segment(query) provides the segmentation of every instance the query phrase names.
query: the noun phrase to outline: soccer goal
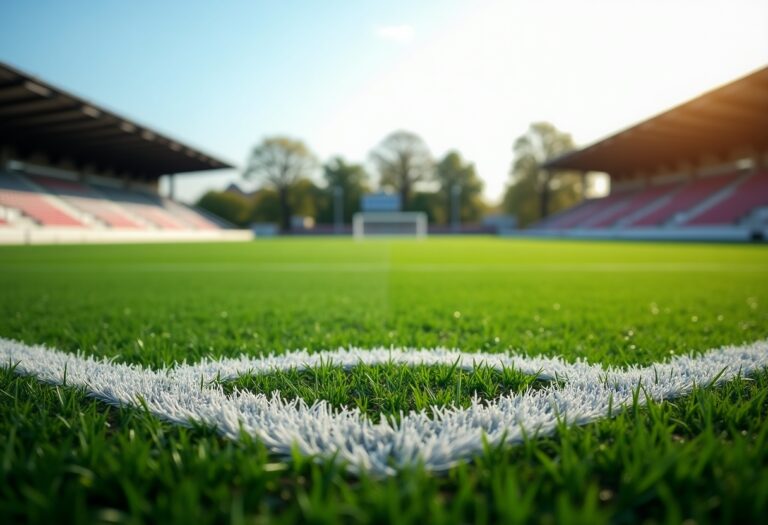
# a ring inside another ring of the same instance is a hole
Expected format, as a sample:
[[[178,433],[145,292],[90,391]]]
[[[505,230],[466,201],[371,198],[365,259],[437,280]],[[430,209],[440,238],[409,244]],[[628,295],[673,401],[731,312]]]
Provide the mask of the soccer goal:
[[[353,233],[355,238],[359,239],[372,236],[413,236],[417,238],[423,238],[427,236],[427,215],[423,212],[360,212],[353,215]]]

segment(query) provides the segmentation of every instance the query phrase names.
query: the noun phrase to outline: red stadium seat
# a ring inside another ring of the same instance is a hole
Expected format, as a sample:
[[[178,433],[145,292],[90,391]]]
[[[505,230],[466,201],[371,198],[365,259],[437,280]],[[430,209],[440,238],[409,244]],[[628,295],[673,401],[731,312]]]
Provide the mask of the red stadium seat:
[[[0,189],[0,205],[18,210],[28,217],[45,226],[83,226],[83,223],[78,220],[59,208],[48,202],[44,196],[30,191],[20,191],[9,189]]]
[[[735,192],[715,205],[689,220],[686,224],[695,225],[726,225],[735,223],[754,209],[761,206],[768,206],[768,173],[759,173],[753,175],[736,187]]]
[[[583,228],[588,228],[595,227],[593,225],[596,217],[600,217],[606,213],[614,213],[607,211],[615,208],[619,209],[623,209],[623,203],[627,202],[635,193],[635,190],[626,190],[613,193],[605,197],[593,200],[589,210],[565,222],[561,227],[568,228],[572,227]]]
[[[141,193],[113,188],[102,187],[98,186],[98,191],[110,199],[110,201],[123,207],[153,226],[160,229],[176,230],[193,229],[190,225],[186,224],[181,220],[175,217],[164,208],[159,197],[155,197]]]
[[[614,211],[602,216],[597,222],[590,224],[592,228],[608,227],[613,225],[622,219],[627,217],[639,211],[664,195],[674,191],[677,185],[665,185],[663,186],[650,187],[629,196],[625,205],[614,210]]]
[[[215,229],[220,229],[219,226],[193,210],[181,204],[166,199],[164,203],[166,210],[173,214],[176,217],[184,221],[192,226],[196,229],[210,230]]]
[[[553,229],[566,228],[579,222],[590,215],[592,209],[601,199],[589,199],[580,204],[561,213],[556,216],[551,218],[540,225],[543,228]]]
[[[52,192],[74,207],[96,218],[109,227],[135,229],[143,228],[143,225],[135,220],[119,207],[100,195],[88,186],[79,182],[59,179],[45,176],[27,176],[31,181],[45,189]]]
[[[678,214],[691,209],[709,197],[735,181],[738,176],[737,172],[725,175],[720,175],[697,179],[683,186],[666,204],[633,222],[630,226],[653,226],[663,224]]]

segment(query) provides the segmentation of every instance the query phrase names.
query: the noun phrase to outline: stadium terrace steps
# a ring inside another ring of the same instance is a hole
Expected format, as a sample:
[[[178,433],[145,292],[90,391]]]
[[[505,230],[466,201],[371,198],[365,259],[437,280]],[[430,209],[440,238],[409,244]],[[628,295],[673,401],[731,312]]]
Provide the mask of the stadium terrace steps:
[[[627,194],[624,192],[595,199],[589,199],[574,209],[574,213],[564,212],[558,218],[559,220],[553,222],[545,225],[545,228],[552,229],[562,229],[582,227],[587,223],[592,221],[595,217],[601,215],[625,198]]]
[[[667,204],[680,189],[683,185],[679,183],[669,183],[663,185],[646,188],[642,194],[637,196],[633,201],[632,209],[628,210],[614,225],[618,227],[623,227],[634,222]]]
[[[686,210],[682,213],[676,215],[667,223],[670,225],[688,224],[691,219],[708,210],[713,207],[732,194],[739,185],[749,177],[749,173],[742,173],[736,177],[733,181],[715,191],[699,202],[694,206]]]
[[[35,175],[31,175],[27,177],[37,185],[55,194],[63,200],[81,211],[94,217],[109,227],[118,228],[140,229],[145,226],[128,215],[125,211],[114,205],[90,187],[79,182]]]
[[[685,182],[669,181],[657,186],[650,186],[640,189],[626,189],[602,198],[588,200],[539,223],[529,230],[535,235],[581,238],[666,239],[683,239],[743,241],[768,238],[768,171],[753,172],[734,170],[729,172],[699,178]]]
[[[3,174],[0,178],[0,205],[18,210],[26,216],[43,226],[83,227],[84,223],[60,207],[55,205],[43,194],[37,192],[23,180],[11,174]]]
[[[555,216],[540,223],[540,227],[550,229],[563,227],[567,227],[568,224],[575,223],[579,221],[590,213],[590,209],[595,203],[595,199],[588,199],[577,205],[561,212]]]
[[[11,215],[4,214],[3,223],[13,228],[46,227],[76,227],[94,230],[121,230],[137,232],[162,230],[179,232],[206,231],[214,233],[225,227],[186,206],[171,200],[140,193],[100,185],[96,186],[75,180],[37,174],[2,172],[0,176],[0,206],[11,210]]]
[[[169,199],[164,199],[164,204],[166,208],[176,216],[198,229],[219,229],[219,226],[206,218],[202,215],[181,204],[175,202]]]
[[[620,216],[623,211],[628,205],[632,197],[635,193],[635,190],[627,190],[612,194],[597,201],[591,215],[575,226],[582,228],[599,228],[607,220],[612,222],[612,217]]]
[[[670,185],[650,187],[632,193],[626,196],[622,201],[622,205],[614,207],[611,212],[607,212],[596,222],[588,225],[593,228],[606,227],[615,225],[619,225],[622,221],[631,217],[653,203],[660,198],[671,191],[674,191],[674,186]]]
[[[768,172],[752,174],[738,183],[728,195],[707,209],[695,215],[685,223],[689,225],[720,225],[735,224],[754,209],[763,206],[768,206]]]
[[[178,230],[187,229],[194,229],[193,225],[188,224],[173,215],[163,207],[163,202],[150,196],[133,192],[125,191],[113,188],[101,187],[97,189],[112,201],[127,209],[134,214],[151,224],[160,229]]]
[[[80,227],[85,225],[75,218],[58,208],[49,203],[43,196],[29,192],[21,192],[13,190],[0,190],[0,204],[7,207],[17,209],[38,223],[44,226],[75,226]]]
[[[694,180],[688,183],[675,193],[666,204],[628,225],[632,227],[651,226],[657,226],[671,221],[677,216],[693,208],[737,180],[738,173],[730,173],[725,175],[718,175]]]

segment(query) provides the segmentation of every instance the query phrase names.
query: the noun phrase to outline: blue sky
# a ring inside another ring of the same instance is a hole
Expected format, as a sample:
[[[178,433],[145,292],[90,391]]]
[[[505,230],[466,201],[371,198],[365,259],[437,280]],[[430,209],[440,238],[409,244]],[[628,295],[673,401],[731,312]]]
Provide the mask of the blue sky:
[[[768,62],[768,2],[747,1],[607,2],[448,1],[326,2],[74,1],[5,0],[0,7],[0,59],[236,164],[243,165],[250,147],[266,135],[285,134],[303,139],[323,159],[337,153],[356,161],[365,161],[369,150],[389,132],[402,127],[420,134],[437,157],[454,147],[476,163],[490,200],[499,198],[507,180],[513,140],[534,120],[545,119],[574,134],[578,143],[586,143]],[[239,176],[236,171],[179,177],[180,196],[191,201],[207,188],[222,187]]]

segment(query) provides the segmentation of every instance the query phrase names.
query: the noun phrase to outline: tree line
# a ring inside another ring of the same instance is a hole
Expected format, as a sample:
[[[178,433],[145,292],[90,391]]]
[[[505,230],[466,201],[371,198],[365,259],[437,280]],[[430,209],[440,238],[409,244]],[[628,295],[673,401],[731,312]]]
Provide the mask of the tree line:
[[[425,212],[430,223],[448,225],[454,218],[463,223],[477,223],[490,211],[511,213],[523,225],[530,224],[573,205],[584,197],[587,185],[586,176],[574,173],[556,173],[541,169],[542,162],[572,150],[574,146],[571,136],[558,130],[550,123],[533,123],[527,132],[516,140],[513,147],[514,158],[510,171],[510,180],[501,205],[496,208],[489,207],[481,198],[483,185],[474,166],[457,151],[450,151],[440,159],[434,159],[425,142],[416,134],[406,131],[395,131],[383,139],[369,154],[369,163],[377,176],[376,188],[399,193],[403,210]],[[302,140],[277,136],[264,139],[250,151],[243,177],[259,182],[259,190],[249,195],[228,191],[209,191],[196,204],[238,226],[267,222],[279,224],[282,231],[291,230],[291,216],[312,216],[320,224],[334,224],[336,207],[341,207],[343,223],[349,224],[354,214],[360,210],[361,197],[374,189],[373,178],[366,165],[349,162],[337,155],[323,164]],[[322,172],[321,180],[317,181],[317,172]]]

